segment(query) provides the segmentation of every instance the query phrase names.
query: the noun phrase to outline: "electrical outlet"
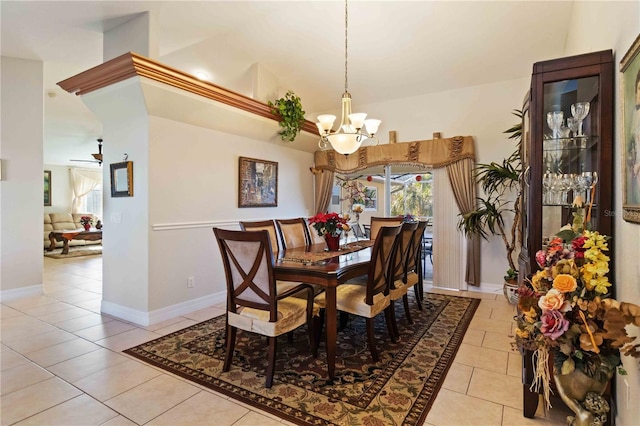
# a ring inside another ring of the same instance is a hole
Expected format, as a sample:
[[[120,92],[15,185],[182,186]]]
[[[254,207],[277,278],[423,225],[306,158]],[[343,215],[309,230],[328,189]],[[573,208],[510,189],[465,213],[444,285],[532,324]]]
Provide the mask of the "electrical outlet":
[[[195,284],[195,277],[192,276],[187,278],[187,287],[189,288],[193,288]]]

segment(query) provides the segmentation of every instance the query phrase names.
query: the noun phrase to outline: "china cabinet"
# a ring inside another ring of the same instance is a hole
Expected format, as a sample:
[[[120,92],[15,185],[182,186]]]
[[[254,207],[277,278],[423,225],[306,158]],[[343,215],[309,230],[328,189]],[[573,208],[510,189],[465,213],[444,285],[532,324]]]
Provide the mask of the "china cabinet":
[[[523,249],[519,257],[519,271],[521,279],[536,270],[535,253],[564,225],[572,221],[572,202],[579,195],[586,204],[585,214],[590,213],[591,228],[612,237],[615,211],[613,201],[613,55],[611,50],[592,53],[541,62],[534,64],[530,91],[523,106],[523,133],[522,154],[524,169],[523,178]]]
[[[591,228],[612,237],[615,212],[613,201],[613,120],[614,116],[613,93],[614,78],[613,55],[610,50],[534,63],[531,86],[523,104],[523,134],[521,150],[524,171],[521,178],[523,187],[522,226],[523,247],[519,256],[519,282],[536,271],[535,253],[566,224],[572,222],[572,204],[578,195],[586,204],[585,214],[590,216]],[[533,418],[538,404],[538,395],[528,390],[534,375],[530,354],[525,352],[523,358],[524,416]],[[613,246],[610,245],[610,268],[613,269]]]

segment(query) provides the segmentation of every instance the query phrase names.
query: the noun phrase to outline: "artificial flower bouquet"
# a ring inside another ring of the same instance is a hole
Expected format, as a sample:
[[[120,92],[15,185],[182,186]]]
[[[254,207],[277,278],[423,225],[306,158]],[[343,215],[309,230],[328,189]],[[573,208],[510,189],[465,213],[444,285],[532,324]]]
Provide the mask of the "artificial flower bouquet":
[[[315,228],[319,236],[323,236],[327,235],[334,236],[339,236],[344,231],[349,231],[350,227],[348,224],[348,218],[343,217],[337,213],[319,213],[309,219],[309,223]]]
[[[83,226],[88,224],[91,225],[93,224],[93,218],[90,216],[81,216],[80,221],[80,222]]]
[[[609,271],[608,243],[609,237],[587,229],[582,219],[583,209],[578,205],[572,224],[567,225],[541,250],[536,253],[536,261],[540,269],[518,289],[518,310],[515,343],[521,348],[534,351],[535,367],[535,388],[541,385],[547,401],[550,377],[546,364],[549,353],[553,354],[555,374],[567,375],[576,369],[601,382],[607,382],[617,370],[624,375],[620,354],[640,358],[639,344],[632,344],[636,337],[630,337],[624,327],[630,323],[640,327],[640,307],[630,303],[620,302],[610,297],[611,284],[606,276]]]

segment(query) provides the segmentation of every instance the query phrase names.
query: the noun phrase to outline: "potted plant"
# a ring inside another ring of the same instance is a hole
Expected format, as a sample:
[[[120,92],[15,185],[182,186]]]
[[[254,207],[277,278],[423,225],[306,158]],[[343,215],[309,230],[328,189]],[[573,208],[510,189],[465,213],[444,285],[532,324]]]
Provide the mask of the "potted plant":
[[[300,131],[305,119],[304,115],[305,113],[302,107],[301,100],[293,91],[288,91],[284,97],[278,99],[273,102],[269,101],[267,106],[271,107],[271,112],[280,116],[281,118],[279,124],[282,129],[278,134],[280,135],[283,141],[293,142]]]
[[[480,183],[486,197],[477,197],[478,207],[474,210],[462,215],[457,227],[467,235],[478,235],[487,240],[492,236],[500,236],[504,244],[509,268],[505,277],[505,296],[513,303],[511,298],[507,295],[515,292],[518,284],[507,282],[517,277],[517,270],[514,258],[522,244],[522,237],[520,228],[522,189],[520,180],[522,169],[520,149],[522,141],[522,111],[514,110],[513,114],[521,120],[503,133],[509,134],[508,139],[516,141],[516,147],[509,157],[503,159],[502,163],[478,164],[475,169],[476,181]],[[507,215],[513,215],[513,220],[509,229],[507,229]]]

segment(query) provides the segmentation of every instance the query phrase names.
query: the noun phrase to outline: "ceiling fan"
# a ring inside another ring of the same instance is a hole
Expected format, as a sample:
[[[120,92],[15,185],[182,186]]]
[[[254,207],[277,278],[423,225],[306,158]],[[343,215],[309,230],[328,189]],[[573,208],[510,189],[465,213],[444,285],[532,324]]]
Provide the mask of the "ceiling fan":
[[[95,153],[91,154],[94,159],[95,160],[84,160],[70,159],[69,161],[79,162],[92,163],[97,163],[101,166],[103,158],[102,155],[102,144],[103,140],[102,138],[98,138],[97,140],[98,144],[98,153]]]

